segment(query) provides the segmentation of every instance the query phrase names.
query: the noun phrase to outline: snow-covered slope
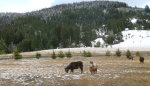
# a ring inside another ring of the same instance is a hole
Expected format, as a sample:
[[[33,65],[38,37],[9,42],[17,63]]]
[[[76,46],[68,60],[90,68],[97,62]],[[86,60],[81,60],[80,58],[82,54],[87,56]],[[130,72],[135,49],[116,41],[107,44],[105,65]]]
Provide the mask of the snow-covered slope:
[[[123,31],[122,33],[124,41],[125,42],[122,42],[118,44],[111,46],[114,48],[118,48],[129,49],[133,50],[131,49],[137,50],[135,49],[140,50],[150,50],[150,31],[148,30],[125,30],[127,31]]]

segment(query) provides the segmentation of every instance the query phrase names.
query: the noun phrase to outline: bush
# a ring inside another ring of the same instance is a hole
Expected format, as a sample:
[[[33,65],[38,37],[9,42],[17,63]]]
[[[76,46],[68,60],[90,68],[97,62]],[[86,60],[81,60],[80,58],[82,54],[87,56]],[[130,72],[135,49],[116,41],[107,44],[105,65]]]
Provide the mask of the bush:
[[[54,59],[56,59],[56,55],[54,51],[53,52],[51,58]]]
[[[91,52],[88,51],[87,53],[87,57],[91,57],[92,56]]]
[[[105,56],[110,56],[110,54],[111,54],[109,50],[107,50]]]
[[[13,58],[17,60],[20,59],[22,59],[22,54],[21,56],[17,48],[15,50],[14,48],[13,54]]]
[[[69,51],[65,53],[66,57],[71,58],[72,56],[71,52]]]
[[[91,52],[87,51],[89,52],[84,51],[83,52],[82,56],[87,57],[91,57],[92,56]]]
[[[58,54],[58,57],[63,58],[64,58],[64,54],[61,50]]]
[[[131,54],[130,50],[127,50],[126,55],[127,57],[131,56]]]
[[[136,56],[140,56],[140,52],[138,50],[136,53]]]
[[[83,51],[82,56],[85,57],[86,57],[86,51]]]
[[[122,52],[118,49],[117,48],[116,55],[116,56],[120,57]]]
[[[41,54],[40,53],[36,53],[36,57],[38,60],[41,56]]]

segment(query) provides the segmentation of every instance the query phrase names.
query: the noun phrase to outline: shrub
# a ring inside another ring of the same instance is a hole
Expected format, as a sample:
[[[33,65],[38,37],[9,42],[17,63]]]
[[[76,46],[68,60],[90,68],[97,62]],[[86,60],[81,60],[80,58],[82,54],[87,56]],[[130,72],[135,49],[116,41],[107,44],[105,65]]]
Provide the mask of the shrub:
[[[130,50],[127,50],[126,55],[127,57],[131,56],[131,54]]]
[[[90,53],[88,50],[86,58],[87,57],[91,57],[92,56],[91,51]]]
[[[56,59],[56,55],[54,51],[53,52],[51,58],[54,59]]]
[[[14,48],[13,54],[13,58],[17,60],[20,59],[22,59],[22,54],[21,56],[17,48],[15,50]]]
[[[83,51],[82,56],[85,57],[86,57],[86,51]]]
[[[58,54],[58,57],[63,58],[64,58],[64,54],[61,50]]]
[[[140,52],[138,50],[136,53],[136,56],[140,56]]]
[[[107,50],[105,56],[110,56],[110,54],[111,54],[109,50]]]
[[[84,51],[83,52],[82,56],[87,57],[91,57],[92,56],[91,52],[87,51],[89,52]]]
[[[36,57],[38,60],[41,56],[41,54],[40,53],[36,53]]]
[[[69,51],[65,53],[66,57],[71,58],[72,56],[71,52]]]
[[[116,51],[116,56],[120,57],[122,52],[118,49]]]

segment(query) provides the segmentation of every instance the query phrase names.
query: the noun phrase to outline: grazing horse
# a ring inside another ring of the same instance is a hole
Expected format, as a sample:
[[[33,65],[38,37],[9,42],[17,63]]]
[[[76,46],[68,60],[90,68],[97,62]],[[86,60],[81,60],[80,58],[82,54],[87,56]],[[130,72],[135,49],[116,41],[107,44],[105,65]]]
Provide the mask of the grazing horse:
[[[82,74],[83,72],[83,62],[82,61],[79,61],[75,62],[71,62],[65,69],[65,71],[67,74],[70,69],[73,74],[74,70],[75,69],[81,68],[80,69]]]
[[[131,58],[133,61],[133,56],[127,56],[127,57],[130,61]]]
[[[94,72],[94,74],[97,73],[97,69],[98,67],[95,62],[94,64],[92,61],[90,61],[90,65],[89,69],[92,75]]]
[[[144,57],[140,56],[139,61],[141,62],[139,63],[144,63]]]

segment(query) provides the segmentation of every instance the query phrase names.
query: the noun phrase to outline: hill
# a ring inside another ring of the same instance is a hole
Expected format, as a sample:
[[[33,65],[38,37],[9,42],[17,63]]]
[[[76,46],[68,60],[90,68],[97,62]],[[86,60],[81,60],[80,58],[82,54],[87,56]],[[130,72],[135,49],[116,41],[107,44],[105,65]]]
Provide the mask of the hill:
[[[92,1],[88,2],[84,2],[69,4],[58,5],[50,8],[43,9],[38,11],[30,12],[23,14],[8,14],[14,16],[6,17],[9,15],[7,14],[3,14],[3,16],[1,12],[0,21],[0,52],[3,53],[8,53],[12,52],[14,48],[18,48],[20,52],[21,51],[30,51],[47,49],[64,48],[71,48],[76,47],[91,46],[91,42],[98,38],[100,38],[104,40],[104,46],[112,45],[116,43],[116,39],[118,44],[119,43],[123,41],[123,37],[121,32],[126,28],[133,29],[138,28],[136,29],[142,30],[140,29],[146,30],[150,29],[150,13],[144,9],[140,8],[135,8],[129,7],[126,3],[109,1]],[[138,19],[136,23],[132,23],[130,20],[134,18]]]

